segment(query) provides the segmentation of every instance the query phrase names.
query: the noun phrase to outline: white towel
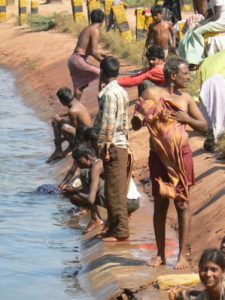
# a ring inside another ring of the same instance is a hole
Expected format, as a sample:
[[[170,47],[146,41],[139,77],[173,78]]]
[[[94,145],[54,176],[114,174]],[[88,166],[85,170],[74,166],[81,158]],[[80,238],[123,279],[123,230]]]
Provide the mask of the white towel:
[[[205,81],[202,86],[200,94],[201,100],[202,100],[201,105],[203,105],[207,112],[209,118],[211,122],[211,125],[215,139],[216,140],[221,133],[225,131],[225,79],[223,78],[219,75],[214,75]],[[200,108],[202,111],[201,107]]]

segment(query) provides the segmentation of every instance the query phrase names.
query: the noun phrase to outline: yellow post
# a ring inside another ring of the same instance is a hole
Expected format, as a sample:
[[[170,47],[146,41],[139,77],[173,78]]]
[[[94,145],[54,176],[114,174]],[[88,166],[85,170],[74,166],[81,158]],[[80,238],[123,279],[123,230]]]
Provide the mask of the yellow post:
[[[19,10],[19,25],[21,25],[25,23],[26,23],[27,19],[27,4],[26,0],[19,0],[18,6]]]
[[[107,29],[109,25],[110,15],[112,7],[113,0],[105,0],[104,4],[105,20],[105,28]]]
[[[138,8],[135,10],[136,20],[136,39],[141,39],[145,37],[144,30],[145,32],[145,9],[143,8]]]
[[[129,24],[126,17],[126,13],[123,4],[119,4],[119,5],[112,6],[113,13],[115,17],[116,24],[118,25],[119,29],[122,39],[127,41],[131,41],[132,39],[131,30],[130,32]]]
[[[100,0],[87,0],[87,5],[88,15],[88,19],[90,23],[90,16],[91,12],[95,9],[101,9],[101,5]]]
[[[145,26],[146,30],[148,30],[150,25],[153,23],[153,19],[151,15],[145,14]]]
[[[185,25],[185,20],[181,20],[183,21],[178,21],[178,40],[180,41],[183,37],[184,33],[183,35],[183,29]]]
[[[71,0],[72,10],[74,22],[77,22],[78,23],[84,20],[83,7],[83,1],[81,0]]]
[[[0,0],[0,23],[6,22],[7,20],[7,16],[6,7],[7,5],[6,0]]]
[[[31,14],[38,14],[38,1],[31,1]]]

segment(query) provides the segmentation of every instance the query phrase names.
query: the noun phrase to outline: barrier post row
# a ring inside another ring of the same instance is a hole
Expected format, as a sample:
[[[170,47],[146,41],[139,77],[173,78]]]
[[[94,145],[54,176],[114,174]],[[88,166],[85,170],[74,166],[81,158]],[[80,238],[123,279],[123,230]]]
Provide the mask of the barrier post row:
[[[6,0],[0,0],[0,23],[5,23],[7,20],[7,14],[6,7],[7,5]]]
[[[113,14],[114,14],[117,25],[118,25],[121,36],[122,39],[126,41],[131,41],[132,39],[131,30],[130,32],[129,24],[127,20],[126,13],[125,9],[122,3],[121,4],[113,6],[112,5]]]
[[[21,25],[25,23],[26,23],[27,19],[27,4],[26,0],[17,0],[20,2],[18,2],[19,18],[19,25]]]
[[[74,22],[78,23],[84,20],[83,7],[83,1],[81,0],[71,0],[72,10]]]

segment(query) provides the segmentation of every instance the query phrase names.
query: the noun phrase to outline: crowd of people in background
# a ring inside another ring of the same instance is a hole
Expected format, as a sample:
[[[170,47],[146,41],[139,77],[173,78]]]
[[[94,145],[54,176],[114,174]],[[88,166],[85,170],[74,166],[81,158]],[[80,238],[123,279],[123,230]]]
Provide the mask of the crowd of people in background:
[[[204,59],[204,39],[201,45],[201,50],[194,53],[195,60],[189,59],[191,51],[186,45],[193,44],[193,39],[200,41],[204,32],[225,30],[224,15],[225,4],[224,0],[212,0],[211,17],[208,10],[204,14],[204,19],[193,28],[187,30],[177,50],[180,56],[170,56],[176,52],[177,41],[174,33],[173,24],[181,19],[179,12],[179,5],[171,6],[166,0],[163,7],[157,4],[151,8],[153,22],[149,27],[142,57],[148,60],[149,68],[141,73],[133,76],[119,77],[120,64],[118,59],[99,49],[99,42],[100,30],[104,20],[104,13],[99,9],[92,11],[90,16],[91,24],[82,30],[78,38],[76,46],[68,61],[68,65],[73,85],[74,92],[67,88],[60,88],[57,93],[60,103],[68,108],[68,112],[51,118],[54,135],[55,151],[49,158],[47,162],[52,162],[64,157],[72,151],[73,161],[72,165],[59,185],[61,192],[76,206],[79,213],[91,212],[91,220],[83,232],[86,233],[101,225],[102,229],[99,237],[105,242],[117,242],[127,240],[129,236],[129,217],[139,206],[139,195],[132,177],[132,169],[133,163],[132,152],[129,147],[129,121],[128,116],[129,98],[128,94],[124,88],[137,86],[139,98],[136,102],[133,116],[130,121],[134,130],[138,130],[143,126],[147,126],[150,136],[149,168],[152,185],[152,193],[154,200],[154,211],[153,220],[157,249],[157,254],[147,264],[153,268],[166,263],[165,251],[166,219],[170,199],[173,199],[178,216],[179,232],[179,249],[178,258],[175,268],[184,269],[189,266],[186,254],[186,248],[190,227],[191,214],[190,209],[190,188],[194,183],[192,152],[188,141],[187,126],[199,132],[206,132],[208,125],[198,106],[191,96],[183,90],[190,79],[189,66],[198,65]],[[199,263],[199,270],[201,279],[206,288],[197,299],[224,299],[224,289],[219,276],[216,291],[210,289],[207,277],[207,270],[218,267],[221,275],[225,270],[224,256],[216,249],[204,251]],[[94,80],[98,86],[98,112],[94,121],[91,118],[89,110],[80,101],[85,88]],[[107,209],[107,222],[103,221],[99,213],[97,204]],[[204,2],[194,1],[195,12],[200,13],[204,8]],[[94,57],[100,64],[100,68],[90,64],[86,59],[90,56]],[[175,12],[169,21],[165,9],[172,11],[175,6]],[[68,141],[68,148],[63,150],[62,145],[64,141]],[[223,295],[219,298],[211,297],[211,293]],[[147,152],[149,145],[143,145]],[[190,294],[184,299],[191,299]]]

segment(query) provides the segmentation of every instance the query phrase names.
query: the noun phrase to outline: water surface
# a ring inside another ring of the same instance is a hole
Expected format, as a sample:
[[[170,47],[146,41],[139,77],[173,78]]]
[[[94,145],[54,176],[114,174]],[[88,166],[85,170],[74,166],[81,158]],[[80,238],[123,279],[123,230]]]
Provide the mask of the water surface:
[[[67,211],[71,206],[69,202],[60,196],[42,195],[35,192],[38,186],[47,183],[56,183],[53,175],[59,171],[57,165],[51,166],[44,163],[52,148],[52,137],[51,128],[36,117],[33,111],[24,105],[18,91],[15,86],[15,80],[12,74],[4,69],[0,69],[0,180],[0,264],[1,268],[0,277],[0,298],[6,300],[38,300],[91,299],[80,287],[76,277],[77,273],[81,267],[79,263],[79,242],[81,230],[76,219],[72,220]]]

